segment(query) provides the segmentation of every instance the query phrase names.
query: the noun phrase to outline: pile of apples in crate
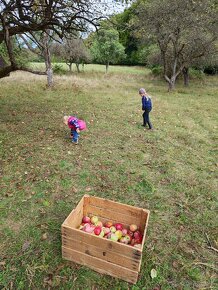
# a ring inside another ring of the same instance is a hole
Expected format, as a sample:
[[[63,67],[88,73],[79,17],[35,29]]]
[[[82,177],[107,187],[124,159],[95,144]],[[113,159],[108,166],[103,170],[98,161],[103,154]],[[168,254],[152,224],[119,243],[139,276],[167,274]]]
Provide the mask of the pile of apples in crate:
[[[110,221],[108,221],[104,224],[99,220],[97,216],[84,216],[81,224],[79,227],[79,229],[88,233],[117,242],[121,243],[126,244],[140,248],[142,243],[143,236],[136,225],[135,224],[131,224],[128,229],[124,227],[121,223],[114,223]]]

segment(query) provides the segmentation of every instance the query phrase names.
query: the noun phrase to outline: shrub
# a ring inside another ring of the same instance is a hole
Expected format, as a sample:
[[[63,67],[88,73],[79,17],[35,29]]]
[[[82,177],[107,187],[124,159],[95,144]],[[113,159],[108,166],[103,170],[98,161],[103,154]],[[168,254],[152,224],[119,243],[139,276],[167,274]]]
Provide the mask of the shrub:
[[[65,74],[65,70],[63,69],[62,65],[59,64],[55,64],[53,67],[53,73],[55,74],[59,74],[60,75]]]

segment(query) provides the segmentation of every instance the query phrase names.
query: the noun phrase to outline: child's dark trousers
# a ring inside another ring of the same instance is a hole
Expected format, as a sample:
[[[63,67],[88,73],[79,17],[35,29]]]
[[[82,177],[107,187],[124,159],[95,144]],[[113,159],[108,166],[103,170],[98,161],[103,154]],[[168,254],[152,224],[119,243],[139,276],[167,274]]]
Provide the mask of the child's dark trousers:
[[[144,109],[143,118],[143,126],[146,126],[148,123],[149,129],[152,129],[152,125],[150,121],[149,114],[151,110],[146,109],[145,111]]]

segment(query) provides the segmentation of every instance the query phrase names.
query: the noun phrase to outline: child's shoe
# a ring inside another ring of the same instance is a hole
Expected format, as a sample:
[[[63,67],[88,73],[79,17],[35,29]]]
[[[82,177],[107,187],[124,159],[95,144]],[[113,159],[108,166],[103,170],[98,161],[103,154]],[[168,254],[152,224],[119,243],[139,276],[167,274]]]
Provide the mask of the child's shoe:
[[[78,143],[78,139],[77,141],[73,141],[72,139],[72,143],[77,145]]]

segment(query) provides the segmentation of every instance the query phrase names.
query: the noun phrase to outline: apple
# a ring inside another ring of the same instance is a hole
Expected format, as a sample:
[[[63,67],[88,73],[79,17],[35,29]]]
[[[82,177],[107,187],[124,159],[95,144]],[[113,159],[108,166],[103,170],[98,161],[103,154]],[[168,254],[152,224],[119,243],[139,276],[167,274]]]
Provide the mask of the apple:
[[[103,238],[105,234],[103,230],[104,229],[102,229],[99,235],[99,237],[102,237]]]
[[[98,227],[95,227],[94,231],[95,235],[98,235],[99,236],[102,230],[100,226],[96,226]]]
[[[116,230],[115,226],[111,226],[110,229],[111,232],[114,233],[116,232]]]
[[[110,233],[110,229],[106,227],[102,227],[103,232],[104,230],[105,235],[109,234]]]
[[[135,245],[135,239],[132,239],[130,243],[132,247],[133,246]]]
[[[125,237],[129,244],[132,240],[132,235],[131,237],[128,233]]]
[[[127,233],[129,235],[132,237],[133,237],[133,232],[130,230],[128,230]]]
[[[103,227],[103,223],[100,221],[99,221],[94,225],[99,226],[102,228]]]
[[[121,230],[117,230],[115,233],[115,234],[118,238],[119,240],[122,236],[122,231]]]
[[[140,240],[140,244],[142,241],[143,237],[141,233],[140,234],[140,230],[139,232],[138,230],[134,232],[134,236],[135,240]]]
[[[83,223],[90,223],[90,217],[86,216],[84,216],[82,220]]]
[[[120,243],[127,244],[128,244],[128,239],[127,241],[126,237],[121,237],[120,242]]]
[[[123,226],[121,223],[116,223],[115,226],[116,230],[121,230],[122,232]]]
[[[86,223],[82,229],[84,231],[88,233],[92,233],[94,229],[93,226],[88,223]]]
[[[80,230],[83,229],[84,225],[81,224],[78,229]]]
[[[98,217],[96,216],[92,216],[91,218],[91,222],[92,224],[96,224],[98,221]]]
[[[122,229],[122,235],[125,236],[126,236],[127,232],[127,229],[123,228],[125,229]]]
[[[114,225],[113,224],[111,221],[107,221],[105,224],[105,227],[109,228]]]
[[[130,228],[130,231],[135,232],[137,229],[138,228],[137,225],[133,224],[131,224],[129,228]]]
[[[110,239],[112,234],[110,231],[105,237],[108,239]]]
[[[118,238],[116,234],[115,233],[111,233],[110,240],[114,241],[118,241]]]

